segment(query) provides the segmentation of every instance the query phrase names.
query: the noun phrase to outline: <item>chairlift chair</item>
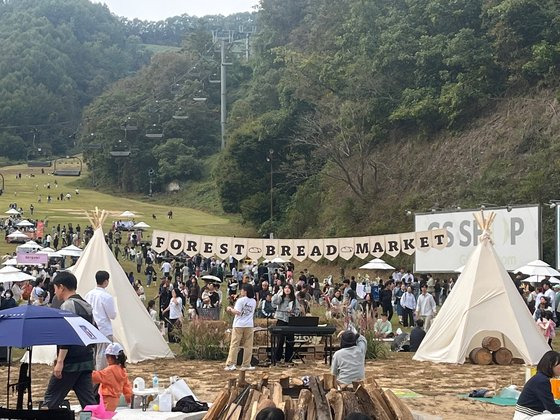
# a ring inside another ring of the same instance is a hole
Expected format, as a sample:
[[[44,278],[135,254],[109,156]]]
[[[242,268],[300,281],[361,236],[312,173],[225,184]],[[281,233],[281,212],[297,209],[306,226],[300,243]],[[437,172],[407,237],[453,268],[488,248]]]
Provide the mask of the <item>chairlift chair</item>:
[[[133,120],[132,117],[128,117],[123,126],[122,127],[123,130],[128,131],[133,131],[138,130],[138,125],[137,121]]]
[[[111,151],[109,152],[112,157],[128,157],[131,155],[131,151],[130,147],[128,143],[121,140],[119,140],[118,143],[113,146]]]
[[[189,118],[187,111],[187,110],[182,107],[179,107],[172,117],[173,119],[180,120],[184,120]]]
[[[148,138],[159,138],[157,139],[163,138],[164,134],[162,126],[159,124],[154,124],[147,128],[145,136]]]
[[[64,158],[55,159],[54,164],[53,175],[58,176],[80,176],[81,174],[83,164],[81,159],[76,156],[67,156]],[[65,166],[60,167],[64,164]]]

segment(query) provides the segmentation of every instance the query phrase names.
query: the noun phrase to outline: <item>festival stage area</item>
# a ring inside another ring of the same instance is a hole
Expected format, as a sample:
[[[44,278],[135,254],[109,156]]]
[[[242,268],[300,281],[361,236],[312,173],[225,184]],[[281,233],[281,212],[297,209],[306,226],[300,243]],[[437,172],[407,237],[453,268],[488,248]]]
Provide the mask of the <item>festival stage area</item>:
[[[495,420],[513,417],[514,407],[502,407],[473,401],[461,400],[457,396],[478,388],[498,389],[513,383],[521,387],[524,381],[524,365],[503,366],[495,365],[486,366],[467,364],[462,365],[436,364],[411,360],[412,353],[390,354],[388,359],[366,362],[366,374],[373,373],[378,383],[383,387],[389,387],[393,389],[409,389],[423,396],[403,400],[412,410],[440,416],[447,420]],[[223,363],[214,361],[160,359],[160,360],[127,365],[130,379],[140,376],[149,381],[154,371],[158,374],[162,386],[166,386],[170,376],[178,375],[185,379],[197,397],[204,401],[212,401],[223,386],[227,385],[227,379],[238,376],[236,372],[223,372]],[[294,367],[260,368],[253,372],[247,372],[247,377],[252,379],[264,372],[269,373],[271,379],[278,379],[283,375],[296,377],[327,372],[327,366],[320,361],[298,364]],[[33,365],[33,394],[35,402],[42,398],[52,367],[44,365]],[[7,377],[7,367],[0,367],[0,377]],[[70,392],[71,404],[78,404],[74,394]],[[0,393],[0,404],[5,403],[5,393]]]

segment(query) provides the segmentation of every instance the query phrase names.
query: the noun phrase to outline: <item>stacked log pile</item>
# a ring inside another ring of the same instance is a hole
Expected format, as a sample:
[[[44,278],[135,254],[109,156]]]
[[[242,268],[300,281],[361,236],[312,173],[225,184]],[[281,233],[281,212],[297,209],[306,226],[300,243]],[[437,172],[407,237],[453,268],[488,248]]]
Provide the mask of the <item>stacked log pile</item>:
[[[512,353],[509,349],[502,347],[502,343],[497,337],[487,336],[482,340],[481,347],[476,347],[469,353],[469,358],[473,364],[488,365],[493,363],[501,365],[508,365],[512,363],[513,357]]]
[[[390,390],[382,390],[373,378],[369,377],[362,381],[340,389],[333,374],[324,374],[322,378],[311,376],[305,384],[298,378],[283,377],[277,382],[269,382],[267,374],[263,374],[256,384],[246,383],[245,372],[240,372],[238,379],[230,379],[227,386],[218,394],[204,420],[254,420],[258,412],[267,407],[276,407],[284,412],[286,420],[342,420],[348,414],[357,412],[366,414],[375,420],[413,420],[413,415],[406,405]]]

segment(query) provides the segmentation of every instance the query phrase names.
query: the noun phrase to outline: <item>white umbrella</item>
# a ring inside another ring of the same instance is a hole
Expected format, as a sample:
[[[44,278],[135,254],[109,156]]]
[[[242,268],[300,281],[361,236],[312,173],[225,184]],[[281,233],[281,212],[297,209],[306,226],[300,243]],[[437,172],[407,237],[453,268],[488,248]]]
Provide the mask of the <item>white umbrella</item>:
[[[24,250],[29,249],[34,250],[38,250],[42,249],[42,247],[34,241],[32,239],[24,244],[17,247],[18,250],[22,249]]]
[[[51,251],[47,251],[47,249],[41,249],[43,250],[36,252],[39,254],[47,254],[48,258],[61,258],[65,256],[63,255],[58,252],[53,250]]]
[[[144,222],[139,222],[134,225],[133,228],[140,229],[144,229],[151,228],[149,227],[151,226]]]
[[[120,217],[129,218],[133,218],[137,216],[132,212],[130,211],[125,211],[118,216]]]
[[[534,275],[539,276],[560,276],[560,272],[553,268],[545,262],[541,260],[535,260],[519,268],[514,271],[516,273],[520,273],[532,276]]]
[[[222,281],[219,277],[211,275],[205,275],[201,277],[204,280],[214,282],[221,283]]]
[[[3,261],[2,265],[9,266],[13,266],[17,265],[17,262],[16,258],[9,258],[11,259],[7,259],[4,263]]]
[[[376,258],[367,263],[360,267],[359,266],[360,269],[381,270],[390,270],[395,269],[394,267],[388,264],[384,261],[382,259]]]
[[[290,261],[287,261],[280,257],[276,257],[270,261],[273,263],[276,263],[281,264],[289,262]]]
[[[8,237],[6,238],[13,239],[29,239],[29,237],[20,231],[18,230],[15,231],[10,234],[6,236]]]
[[[522,280],[522,282],[533,283],[539,283],[544,280],[545,280],[546,276],[544,276],[534,275]],[[560,280],[557,279],[553,277],[548,278],[548,281],[553,284],[560,284]]]
[[[61,249],[59,252],[60,255],[65,256],[77,257],[81,256],[83,250],[73,245],[71,245]]]
[[[16,224],[16,226],[21,227],[33,227],[34,225],[33,223],[25,219]]]
[[[21,213],[18,210],[11,208],[9,210],[5,212],[5,214],[14,215],[18,215]]]
[[[36,278],[27,274],[12,266],[7,266],[0,269],[0,283],[13,282],[18,282],[28,280],[33,280]]]

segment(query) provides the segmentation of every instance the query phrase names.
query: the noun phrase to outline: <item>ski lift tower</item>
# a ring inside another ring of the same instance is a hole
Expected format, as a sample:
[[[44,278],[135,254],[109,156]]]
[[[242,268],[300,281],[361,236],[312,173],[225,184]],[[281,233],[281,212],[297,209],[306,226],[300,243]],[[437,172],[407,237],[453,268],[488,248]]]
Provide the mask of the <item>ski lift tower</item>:
[[[234,35],[233,31],[225,30],[227,31],[215,30],[212,32],[214,43],[220,42],[221,64],[220,80],[221,104],[220,106],[221,110],[221,116],[220,120],[221,128],[221,150],[225,149],[226,125],[227,110],[226,106],[227,94],[226,71],[227,66],[231,66],[233,64],[226,62],[226,43],[231,44],[234,39]]]

